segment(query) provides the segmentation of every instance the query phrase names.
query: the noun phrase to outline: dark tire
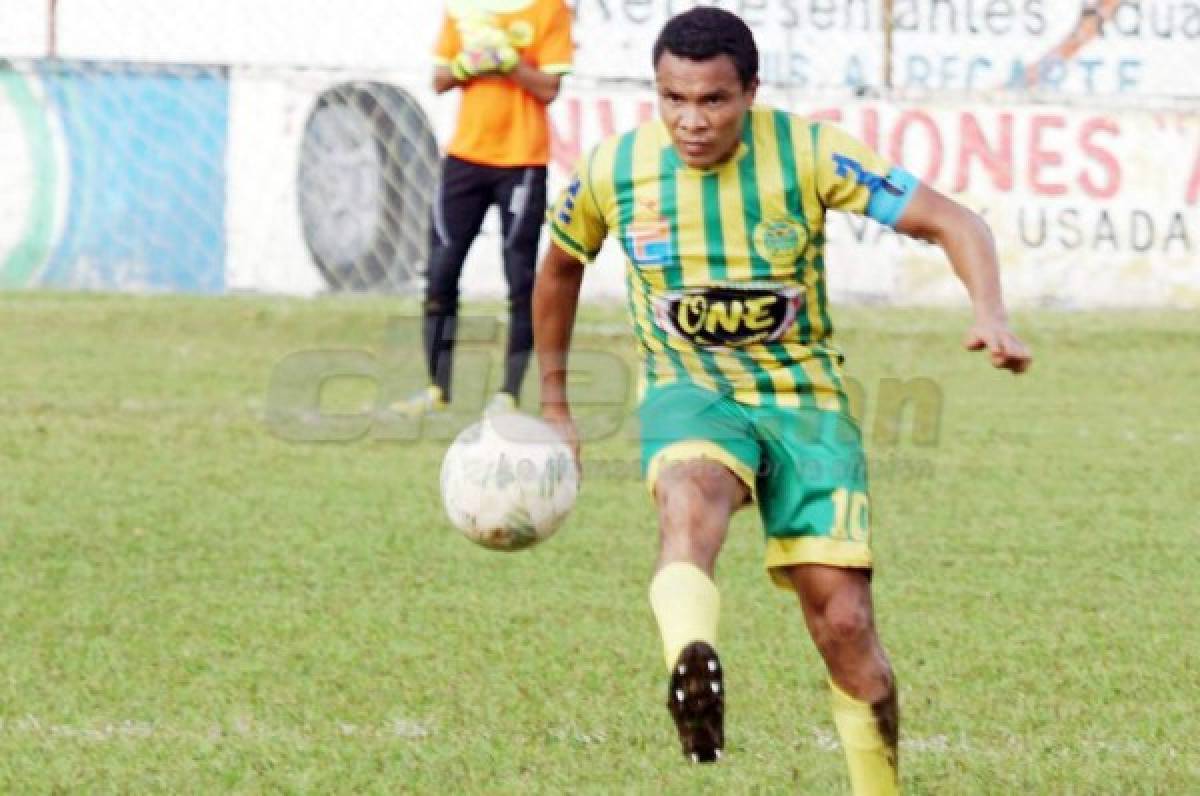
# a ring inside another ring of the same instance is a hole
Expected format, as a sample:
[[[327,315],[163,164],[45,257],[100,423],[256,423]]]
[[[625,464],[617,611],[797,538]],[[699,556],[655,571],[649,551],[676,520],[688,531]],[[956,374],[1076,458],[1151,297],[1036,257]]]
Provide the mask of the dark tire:
[[[419,289],[429,253],[430,210],[438,179],[439,153],[432,127],[422,108],[409,94],[394,86],[376,82],[352,82],[335,85],[321,93],[305,124],[297,176],[298,210],[306,244],[313,260],[332,290],[350,292],[410,293]]]

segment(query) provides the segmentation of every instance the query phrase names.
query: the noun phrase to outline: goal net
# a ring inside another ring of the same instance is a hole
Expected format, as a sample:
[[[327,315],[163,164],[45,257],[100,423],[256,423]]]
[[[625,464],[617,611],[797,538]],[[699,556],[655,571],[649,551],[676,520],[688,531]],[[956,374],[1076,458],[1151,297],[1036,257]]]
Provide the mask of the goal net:
[[[331,291],[410,293],[419,290],[429,250],[430,207],[438,183],[440,145],[453,127],[457,92],[435,97],[429,83],[431,47],[441,20],[442,3],[361,0],[350,5],[324,0],[111,0],[32,0],[6,4],[0,31],[0,157],[6,165],[0,188],[0,288],[46,287],[145,291],[321,293]],[[964,0],[834,0],[801,4],[787,0],[721,0],[751,25],[762,53],[763,100],[797,110],[838,109],[837,121],[923,175],[944,175],[940,188],[961,191],[963,180],[945,183],[946,175],[984,173],[994,178],[981,198],[1022,200],[1020,176],[1029,174],[1033,193],[1072,182],[1102,193],[1111,187],[1131,196],[1126,228],[1153,214],[1163,251],[1181,258],[1175,219],[1194,211],[1200,180],[1195,141],[1200,90],[1191,68],[1200,34],[1200,5],[1164,0],[1030,0],[1018,4]],[[561,184],[573,159],[597,140],[654,114],[650,48],[666,17],[693,4],[666,0],[629,3],[574,0],[576,72],[553,109],[552,191]],[[503,290],[498,241],[486,231],[469,262],[465,288]],[[1078,217],[1096,216],[1092,228],[1105,232],[1095,195],[1052,210],[1070,239]],[[1079,116],[1083,107],[1136,109],[1137,118]],[[1137,164],[1124,164],[1126,141],[1135,132],[1146,151]],[[1045,149],[1076,126],[1079,146]],[[1171,208],[1141,207],[1159,195],[1178,197]],[[1020,236],[1010,248],[1032,263]],[[1042,106],[1066,117],[1045,121]],[[1165,152],[1181,161],[1163,170]]]

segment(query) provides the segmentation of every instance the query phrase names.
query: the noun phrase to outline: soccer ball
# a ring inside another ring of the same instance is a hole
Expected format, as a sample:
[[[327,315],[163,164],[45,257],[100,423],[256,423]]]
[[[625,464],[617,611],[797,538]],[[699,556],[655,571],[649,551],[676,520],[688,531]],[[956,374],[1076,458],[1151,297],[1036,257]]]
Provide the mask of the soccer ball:
[[[443,503],[449,519],[466,537],[486,548],[503,551],[523,550],[548,538],[558,529],[574,505],[579,485],[578,473],[571,450],[559,434],[544,421],[519,412],[507,412],[486,417],[460,433],[450,446],[443,460],[440,480]]]

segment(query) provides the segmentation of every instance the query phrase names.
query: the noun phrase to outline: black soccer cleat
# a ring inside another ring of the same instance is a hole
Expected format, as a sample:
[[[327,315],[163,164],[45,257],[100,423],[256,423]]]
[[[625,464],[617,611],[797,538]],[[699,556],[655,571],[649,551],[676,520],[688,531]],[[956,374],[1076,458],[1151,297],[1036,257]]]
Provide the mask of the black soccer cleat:
[[[724,740],[723,721],[725,696],[722,669],[716,651],[706,642],[696,640],[682,650],[671,673],[667,702],[667,706],[677,728],[684,756],[694,763],[715,763],[723,754]]]

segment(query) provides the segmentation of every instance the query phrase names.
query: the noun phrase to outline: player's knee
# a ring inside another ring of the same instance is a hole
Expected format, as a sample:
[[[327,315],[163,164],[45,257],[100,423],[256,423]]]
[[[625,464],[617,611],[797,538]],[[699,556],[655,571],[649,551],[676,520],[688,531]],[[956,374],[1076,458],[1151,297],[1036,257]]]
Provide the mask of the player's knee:
[[[658,509],[664,532],[668,535],[676,529],[692,529],[705,526],[713,515],[709,503],[710,499],[697,482],[684,479],[672,479],[665,483],[660,482],[659,487],[656,492]]]
[[[848,648],[859,648],[874,635],[874,627],[869,606],[861,601],[853,599],[834,599],[827,602],[818,620],[819,630],[817,642],[823,649],[827,648],[833,651]]]
[[[666,467],[658,482],[656,492],[662,548],[663,553],[686,553],[706,560],[715,556],[722,543],[732,511],[732,501],[727,493],[733,490],[721,476],[732,477],[717,464],[706,462],[684,462]]]
[[[692,522],[725,521],[735,505],[740,484],[732,474],[720,464],[703,460],[674,463],[666,467],[659,479],[656,492],[660,513]]]

